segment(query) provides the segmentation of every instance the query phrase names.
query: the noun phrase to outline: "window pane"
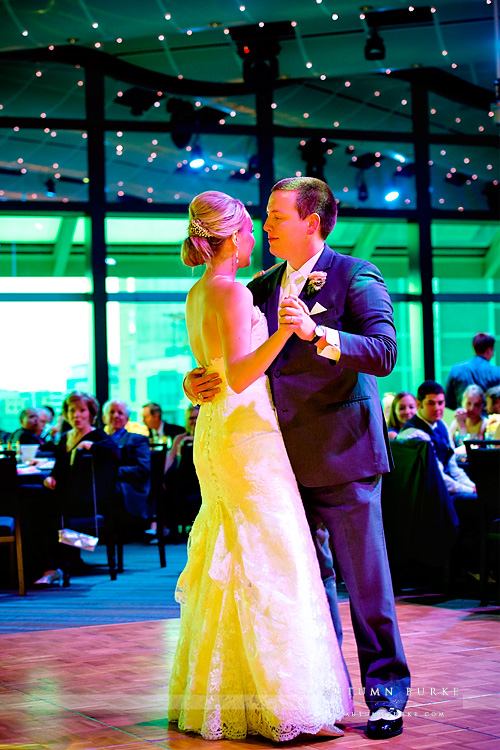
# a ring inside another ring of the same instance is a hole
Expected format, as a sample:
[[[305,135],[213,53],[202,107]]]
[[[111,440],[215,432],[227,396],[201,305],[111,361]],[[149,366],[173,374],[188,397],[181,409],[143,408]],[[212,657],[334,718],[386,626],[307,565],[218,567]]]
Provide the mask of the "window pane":
[[[107,306],[109,359],[110,363],[110,394],[127,402],[132,410],[131,418],[141,420],[141,409],[143,404],[149,401],[157,402],[162,406],[164,419],[184,425],[183,411],[188,403],[183,394],[182,383],[185,373],[196,366],[189,347],[184,314],[184,303],[127,303],[109,302]]]
[[[482,331],[490,333],[498,340],[500,331],[500,303],[490,302],[485,303],[462,302],[458,303],[435,303],[434,309],[435,317],[436,375],[436,380],[444,385],[452,364],[473,358],[472,339],[475,334]],[[490,363],[498,365],[499,359],[497,351]]]
[[[83,302],[70,303],[64,302],[0,302],[0,316],[3,323],[0,327],[0,350],[4,354],[0,360],[0,429],[11,432],[19,427],[18,414],[25,407],[49,404],[58,412],[65,394],[74,388],[92,392],[92,366],[91,305]]]
[[[397,361],[393,371],[389,376],[378,379],[379,392],[382,398],[384,393],[389,392],[396,393],[403,390],[407,390],[416,393],[418,386],[424,379],[421,307],[419,303],[397,302],[393,304],[394,310],[394,319],[397,333],[398,351]]]

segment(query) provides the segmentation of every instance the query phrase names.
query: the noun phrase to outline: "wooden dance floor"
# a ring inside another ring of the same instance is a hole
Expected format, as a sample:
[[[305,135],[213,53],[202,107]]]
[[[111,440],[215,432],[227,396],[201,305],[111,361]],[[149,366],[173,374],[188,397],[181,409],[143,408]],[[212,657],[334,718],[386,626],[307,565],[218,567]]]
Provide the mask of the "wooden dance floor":
[[[239,742],[209,742],[166,726],[167,685],[179,626],[179,620],[165,620],[0,636],[0,749],[49,750],[88,750],[108,748],[115,750],[151,750],[156,747],[177,750],[227,750],[237,746],[240,750],[275,747],[271,742],[255,737]],[[406,708],[405,731],[401,736],[385,742],[391,749],[450,750],[470,748],[476,750],[497,750],[500,746],[500,659],[498,618],[494,609],[458,610],[399,602],[398,615],[413,680],[413,692]],[[357,663],[347,603],[341,603],[345,632],[344,651],[353,681],[356,713],[344,719],[345,736],[336,740],[301,738],[286,745],[294,747],[331,746],[338,748],[378,748],[382,743],[368,740],[363,732],[367,717],[365,706],[360,695]]]

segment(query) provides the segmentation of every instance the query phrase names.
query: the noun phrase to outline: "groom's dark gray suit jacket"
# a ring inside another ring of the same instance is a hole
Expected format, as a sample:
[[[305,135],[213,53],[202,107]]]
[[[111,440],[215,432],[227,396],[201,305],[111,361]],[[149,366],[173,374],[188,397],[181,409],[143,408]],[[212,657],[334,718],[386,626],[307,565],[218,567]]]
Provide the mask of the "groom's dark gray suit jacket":
[[[327,309],[312,316],[317,323],[340,331],[341,356],[338,363],[318,355],[316,346],[293,335],[267,372],[279,421],[292,467],[299,482],[309,487],[341,484],[389,471],[392,465],[386,427],[375,376],[387,376],[396,363],[396,335],[390,298],[379,270],[371,263],[335,252],[326,246],[313,270],[327,272],[327,279],[323,287],[308,298],[306,284],[300,296],[311,310],[317,304]],[[284,263],[248,284],[255,302],[267,317],[270,335],[276,330],[281,279],[286,267]]]

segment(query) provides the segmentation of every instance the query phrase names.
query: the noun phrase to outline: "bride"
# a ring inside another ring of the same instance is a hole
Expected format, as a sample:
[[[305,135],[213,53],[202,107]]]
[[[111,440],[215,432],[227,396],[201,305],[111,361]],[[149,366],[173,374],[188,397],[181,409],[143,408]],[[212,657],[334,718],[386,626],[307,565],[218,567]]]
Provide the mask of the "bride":
[[[285,324],[283,318],[277,331],[269,338],[265,316],[253,304],[251,291],[234,279],[238,267],[248,267],[254,245],[252,220],[241,202],[221,192],[210,191],[198,195],[190,205],[189,235],[182,246],[182,260],[187,266],[207,265],[204,274],[187,295],[186,320],[192,351],[198,363],[221,377],[220,393],[209,403],[202,404],[197,424],[194,458],[204,501],[190,533],[187,564],[179,579],[175,598],[182,604],[180,634],[169,686],[169,721],[177,722],[180,729],[201,734],[206,739],[242,739],[248,734],[259,734],[275,741],[287,741],[302,733],[339,736],[343,733],[334,724],[353,708],[348,679],[337,642],[313,544],[300,497],[278,425],[265,372],[293,332],[293,323]]]

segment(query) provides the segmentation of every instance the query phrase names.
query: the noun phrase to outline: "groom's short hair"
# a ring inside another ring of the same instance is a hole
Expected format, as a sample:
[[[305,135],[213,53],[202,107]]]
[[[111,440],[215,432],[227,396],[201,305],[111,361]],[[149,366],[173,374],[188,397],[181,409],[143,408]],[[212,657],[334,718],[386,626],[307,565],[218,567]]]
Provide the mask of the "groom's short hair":
[[[322,239],[326,239],[334,227],[337,219],[337,203],[331,190],[325,182],[316,178],[308,177],[293,177],[283,179],[274,185],[271,192],[280,190],[291,191],[297,191],[297,197],[295,207],[300,218],[304,219],[315,212],[319,215],[321,224],[320,231]]]

